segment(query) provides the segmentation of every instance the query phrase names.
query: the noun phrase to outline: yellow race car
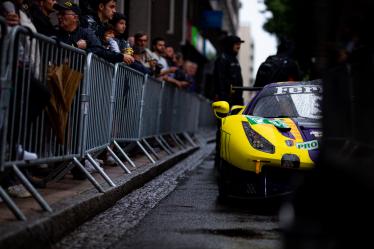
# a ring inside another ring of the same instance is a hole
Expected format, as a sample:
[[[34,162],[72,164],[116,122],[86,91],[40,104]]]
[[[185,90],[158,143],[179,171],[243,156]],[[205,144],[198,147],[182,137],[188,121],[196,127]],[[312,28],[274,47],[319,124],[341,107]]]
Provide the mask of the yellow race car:
[[[230,111],[229,103],[222,101],[216,101],[212,105],[215,114],[221,121],[217,136],[217,152],[216,167],[218,174],[219,195],[224,198],[229,197],[264,198],[281,195],[292,192],[298,184],[298,180],[303,178],[304,174],[313,168],[318,158],[320,140],[322,136],[321,123],[322,82],[318,80],[312,81],[271,83],[260,90],[246,107],[233,106]]]

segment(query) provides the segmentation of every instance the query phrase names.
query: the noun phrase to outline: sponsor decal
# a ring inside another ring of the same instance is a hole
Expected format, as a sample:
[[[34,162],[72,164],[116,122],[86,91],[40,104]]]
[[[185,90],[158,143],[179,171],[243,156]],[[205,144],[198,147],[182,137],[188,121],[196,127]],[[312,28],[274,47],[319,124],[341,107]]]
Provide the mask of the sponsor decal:
[[[321,132],[323,131],[314,131],[310,132],[310,134],[317,138],[321,138],[323,133]]]
[[[251,125],[262,124],[271,124],[275,126],[276,127],[285,129],[289,129],[290,127],[285,123],[282,120],[278,119],[271,119],[259,117],[251,116],[246,116],[248,120]]]
[[[318,147],[318,142],[317,140],[313,140],[311,141],[300,143],[296,143],[296,147],[299,149],[306,150],[313,150],[318,148],[319,146]]]
[[[275,95],[288,94],[308,93],[322,93],[322,86],[316,85],[312,85],[308,86],[286,86],[276,87],[276,90]]]

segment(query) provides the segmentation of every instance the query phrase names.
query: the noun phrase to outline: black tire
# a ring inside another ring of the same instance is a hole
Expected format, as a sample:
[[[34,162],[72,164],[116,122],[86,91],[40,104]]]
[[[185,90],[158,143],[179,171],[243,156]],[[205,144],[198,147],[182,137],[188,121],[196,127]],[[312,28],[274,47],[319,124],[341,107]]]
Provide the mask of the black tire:
[[[220,158],[219,158],[218,162],[217,171],[217,181],[219,194],[218,198],[220,202],[225,202],[228,200],[229,192],[230,187],[229,184],[230,179],[228,179],[229,175],[228,175],[226,162]]]
[[[215,169],[218,169],[219,168],[220,160],[221,160],[220,155],[220,141],[221,137],[220,139],[221,134],[220,129],[217,129],[216,136],[216,143],[215,154],[215,158],[214,163]]]

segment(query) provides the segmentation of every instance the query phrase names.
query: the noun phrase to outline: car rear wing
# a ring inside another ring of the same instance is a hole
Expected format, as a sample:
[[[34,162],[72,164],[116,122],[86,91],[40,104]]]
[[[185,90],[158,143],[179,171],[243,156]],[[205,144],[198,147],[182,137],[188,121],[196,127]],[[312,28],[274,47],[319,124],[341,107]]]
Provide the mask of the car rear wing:
[[[235,86],[231,85],[231,92],[240,91],[260,91],[264,88],[262,87],[247,87]]]

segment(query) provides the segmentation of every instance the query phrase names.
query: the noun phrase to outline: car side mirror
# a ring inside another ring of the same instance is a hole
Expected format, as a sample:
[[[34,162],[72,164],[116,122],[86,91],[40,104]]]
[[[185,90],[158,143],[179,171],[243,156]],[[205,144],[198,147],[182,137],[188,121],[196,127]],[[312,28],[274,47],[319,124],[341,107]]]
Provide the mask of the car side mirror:
[[[228,114],[230,110],[230,107],[228,103],[229,102],[223,101],[212,102],[212,107],[215,115],[218,119],[222,119],[224,117]]]
[[[235,105],[233,106],[232,106],[230,111],[230,115],[234,115],[239,114],[244,110],[245,106],[239,105]]]

